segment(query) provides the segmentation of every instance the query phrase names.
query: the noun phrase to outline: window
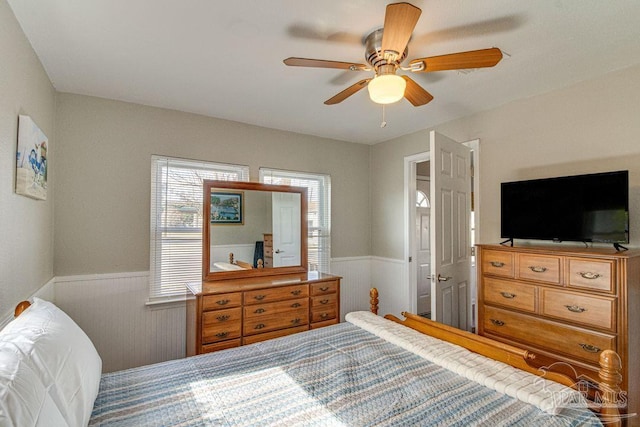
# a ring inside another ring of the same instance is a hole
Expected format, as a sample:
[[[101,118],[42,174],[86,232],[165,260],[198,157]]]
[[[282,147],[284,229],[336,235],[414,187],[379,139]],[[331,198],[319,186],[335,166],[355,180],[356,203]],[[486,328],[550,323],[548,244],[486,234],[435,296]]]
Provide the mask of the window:
[[[202,279],[202,215],[203,203],[202,196],[204,179],[212,179],[232,181],[248,181],[250,169],[246,166],[222,164],[157,156],[152,156],[151,166],[150,277],[150,301],[185,295],[184,284],[190,281],[198,281]]]
[[[430,204],[428,199],[425,193],[417,189],[416,194],[416,207],[420,207],[429,208]]]
[[[330,215],[331,209],[330,204],[331,192],[330,175],[317,174],[260,168],[260,179],[262,183],[281,185],[289,185],[307,188],[308,200],[308,215],[307,219],[308,229],[308,267],[310,271],[330,272],[330,230],[331,226]]]

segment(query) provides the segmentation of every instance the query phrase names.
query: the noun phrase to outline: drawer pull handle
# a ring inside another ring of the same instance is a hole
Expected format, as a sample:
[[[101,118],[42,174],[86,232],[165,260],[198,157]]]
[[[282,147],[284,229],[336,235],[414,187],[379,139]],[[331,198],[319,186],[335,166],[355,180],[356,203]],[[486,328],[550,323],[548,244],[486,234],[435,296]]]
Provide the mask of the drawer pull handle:
[[[263,300],[266,296],[264,295],[257,295],[253,298],[259,301]]]
[[[324,305],[328,303],[329,301],[328,299],[324,299],[320,301],[321,302],[319,303]]]
[[[595,346],[588,344],[582,343],[578,344],[586,351],[590,353],[598,353],[602,350],[601,349]]]
[[[220,315],[216,317],[217,320],[221,322],[229,320],[230,316],[231,315]]]
[[[329,290],[329,287],[323,287],[319,288],[321,290],[319,291],[325,292]]]
[[[493,267],[500,268],[504,267],[505,265],[505,263],[497,261],[491,261],[490,263]]]
[[[500,292],[500,293],[504,298],[508,299],[512,299],[516,297],[516,294],[505,292]]]
[[[597,273],[589,272],[579,272],[578,274],[582,277],[586,279],[593,280],[603,276],[602,275]]]
[[[255,310],[254,313],[256,314],[260,314],[265,312],[266,310],[263,308],[259,308]]]
[[[565,305],[566,308],[570,311],[576,313],[581,313],[587,310],[586,309],[586,308],[574,305]]]
[[[219,305],[225,305],[229,303],[231,301],[227,299],[225,300],[219,300],[215,302]]]
[[[542,266],[529,266],[528,268],[532,271],[536,273],[543,273],[547,271],[547,268]]]
[[[220,332],[215,334],[215,336],[218,338],[224,338],[228,336],[229,334],[229,332]]]
[[[301,306],[301,304],[299,303],[294,303],[290,306],[293,308],[297,308]]]
[[[300,323],[301,321],[302,320],[298,318],[294,318],[296,319],[291,320],[291,323],[295,325]]]
[[[504,326],[505,322],[500,320],[494,319],[490,319],[492,323],[496,326]]]
[[[291,291],[291,295],[292,293],[294,296],[301,295],[299,294],[303,291],[299,290],[293,290],[295,291]]]
[[[325,319],[330,315],[327,313],[322,313],[320,316],[321,319]]]
[[[258,324],[253,328],[259,330],[265,328],[266,326],[265,324],[259,323],[261,324]]]

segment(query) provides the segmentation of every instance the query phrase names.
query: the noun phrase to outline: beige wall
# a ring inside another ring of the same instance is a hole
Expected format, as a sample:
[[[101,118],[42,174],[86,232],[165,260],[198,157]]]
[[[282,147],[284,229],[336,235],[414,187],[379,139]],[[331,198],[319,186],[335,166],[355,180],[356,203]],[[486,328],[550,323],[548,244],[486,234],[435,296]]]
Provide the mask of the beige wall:
[[[510,103],[499,108],[438,126],[434,130],[458,141],[480,138],[480,243],[498,242],[500,235],[500,183],[512,180],[628,169],[630,173],[630,224],[631,246],[640,247],[640,127],[638,103],[640,96],[640,66],[622,70],[554,92]],[[395,213],[402,202],[404,156],[421,151],[428,151],[428,129],[374,146],[372,153],[372,255],[402,259],[403,253],[403,221],[397,219]]]
[[[369,146],[343,142],[253,126],[186,113],[91,97],[68,94],[58,94],[56,117],[58,149],[55,231],[55,276],[149,270],[149,238],[150,158],[152,154],[250,165],[251,180],[258,181],[258,167],[264,167],[330,174],[332,181],[332,257],[366,256],[370,252]]]
[[[13,310],[16,302],[29,296],[53,277],[53,222],[55,166],[57,160],[57,141],[54,137],[55,92],[48,78],[8,5],[5,0],[0,1],[0,89],[0,315]],[[50,166],[48,176],[48,200],[38,201],[15,194],[15,162],[17,146],[18,114],[29,115],[47,136],[49,140],[48,160]]]

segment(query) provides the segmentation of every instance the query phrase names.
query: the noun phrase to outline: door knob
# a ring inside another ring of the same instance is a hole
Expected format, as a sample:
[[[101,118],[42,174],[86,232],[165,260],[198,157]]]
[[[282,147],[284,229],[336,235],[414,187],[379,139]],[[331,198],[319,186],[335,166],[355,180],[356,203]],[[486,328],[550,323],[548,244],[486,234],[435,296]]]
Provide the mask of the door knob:
[[[453,278],[450,276],[442,276],[439,274],[438,273],[437,280],[440,282],[445,282],[451,279]]]
[[[284,252],[283,250],[278,249],[274,252],[277,254]]]

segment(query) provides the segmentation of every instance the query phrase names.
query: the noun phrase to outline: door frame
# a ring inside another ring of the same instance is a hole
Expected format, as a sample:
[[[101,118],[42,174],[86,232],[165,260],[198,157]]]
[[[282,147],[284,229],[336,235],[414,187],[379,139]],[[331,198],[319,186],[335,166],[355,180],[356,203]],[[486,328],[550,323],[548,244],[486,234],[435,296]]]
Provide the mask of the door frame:
[[[416,259],[415,242],[416,238],[413,232],[415,224],[416,165],[418,163],[431,160],[430,151],[404,156],[404,281],[405,289],[409,289],[409,305],[411,312],[416,313],[417,309],[417,272],[413,267]],[[480,218],[479,176],[479,161],[480,139],[473,139],[462,144],[472,149],[474,208],[474,222],[473,241],[478,243]],[[469,302],[470,306],[467,311],[469,315],[468,324],[474,326],[477,318],[477,296],[473,293]],[[437,214],[436,202],[430,198],[431,208],[431,215]],[[472,290],[477,290],[475,273],[470,275]]]

